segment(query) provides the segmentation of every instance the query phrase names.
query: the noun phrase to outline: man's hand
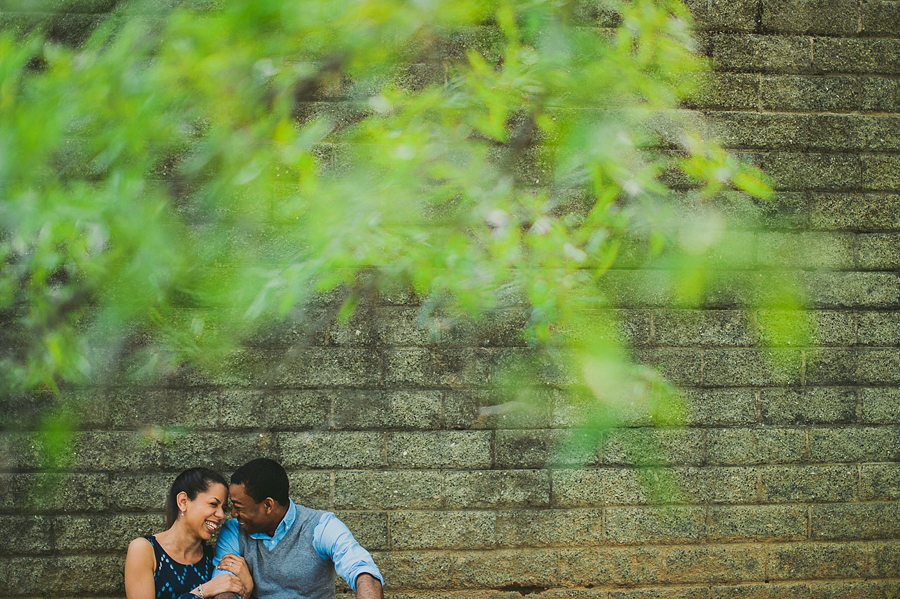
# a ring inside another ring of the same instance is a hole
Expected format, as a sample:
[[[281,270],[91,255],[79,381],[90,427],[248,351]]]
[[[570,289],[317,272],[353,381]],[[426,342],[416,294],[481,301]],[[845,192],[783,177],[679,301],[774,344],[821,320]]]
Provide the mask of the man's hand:
[[[219,569],[229,571],[239,578],[244,587],[244,596],[249,597],[254,587],[254,584],[248,567],[243,557],[232,554],[227,554],[222,558],[217,567]]]
[[[384,599],[382,586],[379,580],[373,576],[367,573],[361,573],[356,579],[356,593],[357,599]]]
[[[217,595],[216,595],[211,599],[241,599],[241,597],[231,592],[227,592],[225,593],[221,593]]]

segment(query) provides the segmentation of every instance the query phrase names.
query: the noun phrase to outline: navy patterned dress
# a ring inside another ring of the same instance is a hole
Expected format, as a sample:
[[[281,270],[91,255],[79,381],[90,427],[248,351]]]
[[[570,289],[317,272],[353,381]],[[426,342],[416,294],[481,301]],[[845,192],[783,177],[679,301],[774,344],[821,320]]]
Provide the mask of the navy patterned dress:
[[[191,595],[190,591],[211,578],[214,570],[213,561],[214,552],[212,546],[203,545],[203,556],[197,563],[188,565],[176,562],[165,552],[153,535],[145,536],[153,546],[156,560],[156,568],[154,575],[156,594],[156,599],[196,599],[196,595]]]

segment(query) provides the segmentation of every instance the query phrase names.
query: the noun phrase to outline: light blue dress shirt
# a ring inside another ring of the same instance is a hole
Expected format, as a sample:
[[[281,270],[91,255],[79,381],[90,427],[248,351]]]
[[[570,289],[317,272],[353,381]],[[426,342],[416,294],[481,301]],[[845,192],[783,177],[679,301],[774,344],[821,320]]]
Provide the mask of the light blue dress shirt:
[[[355,592],[356,579],[360,574],[367,573],[375,577],[383,584],[383,578],[369,552],[358,543],[346,525],[331,512],[325,512],[316,525],[313,535],[313,545],[316,552],[323,560],[333,561],[337,574],[341,576]],[[241,555],[238,537],[238,520],[230,519],[223,525],[218,537],[216,555],[214,561],[216,566],[226,554]],[[262,532],[249,535],[254,539],[261,540],[270,552],[282,540],[293,525],[297,515],[297,508],[293,501],[289,499],[288,510],[276,529],[274,537]],[[213,576],[231,572],[217,569]]]

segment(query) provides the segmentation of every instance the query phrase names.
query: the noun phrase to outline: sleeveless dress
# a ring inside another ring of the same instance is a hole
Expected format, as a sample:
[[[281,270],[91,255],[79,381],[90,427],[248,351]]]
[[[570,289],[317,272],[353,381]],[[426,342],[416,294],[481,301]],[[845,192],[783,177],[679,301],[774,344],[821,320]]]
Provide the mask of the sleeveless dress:
[[[156,569],[154,573],[155,590],[157,599],[196,599],[196,595],[191,595],[190,591],[202,583],[209,581],[214,571],[213,560],[214,552],[212,546],[203,545],[203,557],[194,564],[182,564],[175,561],[165,552],[154,536],[149,535],[145,537],[152,544],[156,560]]]

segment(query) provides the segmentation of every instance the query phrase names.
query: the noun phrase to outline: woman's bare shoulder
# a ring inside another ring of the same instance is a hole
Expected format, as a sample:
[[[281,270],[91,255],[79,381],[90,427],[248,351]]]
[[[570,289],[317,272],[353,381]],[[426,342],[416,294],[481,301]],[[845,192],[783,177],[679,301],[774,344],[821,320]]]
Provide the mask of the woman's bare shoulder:
[[[155,571],[155,556],[153,547],[150,541],[144,537],[139,537],[134,539],[129,543],[126,556],[126,561],[133,561],[139,563],[150,563]]]

